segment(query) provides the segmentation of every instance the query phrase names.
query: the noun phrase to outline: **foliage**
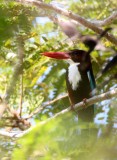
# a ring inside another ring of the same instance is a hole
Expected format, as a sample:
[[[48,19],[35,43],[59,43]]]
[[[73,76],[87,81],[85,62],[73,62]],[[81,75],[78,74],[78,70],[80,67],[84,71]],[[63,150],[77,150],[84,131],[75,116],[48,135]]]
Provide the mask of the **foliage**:
[[[116,141],[117,137],[113,132],[115,132],[115,129],[112,129],[110,125],[106,126],[101,129],[101,126],[100,128],[102,131],[101,135],[98,138],[97,136],[99,133],[99,127],[93,124],[78,123],[77,118],[77,116],[73,114],[67,114],[63,116],[61,116],[55,120],[50,121],[52,122],[47,123],[43,126],[39,125],[29,134],[18,141],[23,145],[17,149],[15,149],[12,159],[14,160],[17,158],[18,160],[21,159],[33,159],[38,160],[42,159],[43,160],[50,159],[54,160],[55,159],[59,160],[68,159],[72,160],[76,159],[87,160],[94,159],[96,156],[96,160],[104,159],[106,158],[110,160],[114,160],[117,155],[116,145]]]
[[[76,1],[76,3],[72,3],[71,8],[73,10],[77,13],[84,16],[85,17],[89,19],[102,20],[108,16],[114,11],[116,10],[117,6],[116,1],[114,0],[109,0],[111,1],[106,0],[104,1],[96,0],[95,2],[92,0],[79,0],[81,1]]]
[[[35,111],[35,109],[40,108],[47,102],[56,98],[60,95],[66,94],[65,73],[67,66],[66,62],[53,60],[42,56],[42,53],[46,51],[66,51],[75,48],[86,49],[82,43],[74,44],[62,33],[59,27],[48,19],[49,15],[54,15],[54,13],[40,8],[40,11],[34,7],[18,3],[10,0],[11,1],[0,1],[0,67],[1,65],[0,74],[0,94],[3,99],[4,97],[13,75],[14,68],[18,60],[18,36],[22,37],[24,44],[23,48],[25,55],[23,61],[23,84],[21,81],[21,75],[19,76],[13,93],[10,97],[9,106],[17,111],[20,104],[22,84],[23,86],[23,90],[22,117],[26,117]],[[93,155],[97,156],[97,160],[100,159],[100,155],[98,155],[97,151],[101,152],[104,156],[107,155],[109,159],[114,160],[114,156],[107,154],[113,150],[113,155],[116,156],[116,136],[114,137],[112,133],[109,137],[105,137],[103,141],[101,136],[96,144],[98,127],[93,124],[89,127],[92,131],[92,127],[96,128],[96,133],[88,134],[80,134],[79,128],[85,126],[88,133],[87,125],[77,125],[77,120],[73,120],[77,117],[72,114],[49,123],[44,126],[36,126],[36,129],[30,134],[19,142],[22,145],[23,149],[19,149],[14,152],[13,159],[19,158],[20,159],[31,159],[61,159],[75,159],[78,157],[81,159],[92,159]],[[88,0],[89,1],[80,0],[78,1],[67,1],[60,5],[64,6],[65,3],[67,9],[69,9],[75,13],[80,15],[88,19],[102,20],[110,15],[114,11],[116,10],[117,6],[116,0],[104,1],[94,0],[96,1]],[[110,43],[103,37],[102,44],[107,48],[104,50],[97,50],[92,53],[92,62],[98,88],[98,93],[101,93],[110,89],[111,88],[116,86],[117,79],[114,78],[110,80],[105,84],[102,83],[113,74],[116,74],[117,66],[113,67],[109,72],[99,77],[98,75],[105,64],[116,52],[116,46]],[[66,98],[46,107],[37,114],[33,116],[32,124],[52,116],[70,105],[68,98]],[[97,104],[97,112],[104,112],[103,110],[106,105],[107,108],[111,107],[109,118],[105,123],[107,123],[115,117],[114,107],[116,103],[115,99]],[[78,30],[80,30],[83,35],[94,35],[95,33],[79,25]],[[117,35],[116,25],[117,21],[116,20],[109,26],[114,29],[110,32],[114,35]],[[3,129],[7,124],[12,125],[12,123],[3,119],[4,123],[0,123]],[[8,111],[4,113],[4,117],[11,116],[11,115]],[[45,0],[46,4],[52,1]],[[88,152],[89,157],[86,156]],[[107,147],[111,144],[110,148]],[[62,1],[56,1],[59,3]]]

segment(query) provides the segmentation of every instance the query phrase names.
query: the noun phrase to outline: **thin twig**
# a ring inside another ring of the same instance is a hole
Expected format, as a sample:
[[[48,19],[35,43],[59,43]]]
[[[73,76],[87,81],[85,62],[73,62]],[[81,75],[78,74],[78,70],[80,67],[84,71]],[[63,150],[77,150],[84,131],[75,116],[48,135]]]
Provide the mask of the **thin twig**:
[[[99,26],[103,26],[110,25],[113,21],[117,19],[117,11],[116,11],[114,12],[113,12],[110,16],[103,20],[100,20],[92,21],[92,23]]]
[[[20,96],[19,109],[19,115],[21,119],[22,113],[22,109],[23,95],[23,73],[22,72],[21,77],[20,81],[21,79],[20,90]]]
[[[39,113],[45,108],[50,105],[54,104],[54,103],[63,99],[69,96],[67,95],[69,94],[65,94],[65,95],[59,97],[47,103],[41,107],[39,107],[34,111],[27,117],[24,119],[28,119]]]

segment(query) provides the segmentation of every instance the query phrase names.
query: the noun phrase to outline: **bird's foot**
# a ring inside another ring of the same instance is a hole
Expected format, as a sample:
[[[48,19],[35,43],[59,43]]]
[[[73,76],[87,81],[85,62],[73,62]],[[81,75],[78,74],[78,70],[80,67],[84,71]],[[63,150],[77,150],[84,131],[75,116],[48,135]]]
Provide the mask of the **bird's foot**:
[[[86,109],[87,105],[87,98],[84,98],[83,101],[83,105],[84,103],[83,108]]]
[[[74,107],[74,105],[71,105],[70,107],[70,111],[74,111],[77,115],[77,112]]]
[[[70,108],[71,111],[75,111],[74,105],[71,105]]]

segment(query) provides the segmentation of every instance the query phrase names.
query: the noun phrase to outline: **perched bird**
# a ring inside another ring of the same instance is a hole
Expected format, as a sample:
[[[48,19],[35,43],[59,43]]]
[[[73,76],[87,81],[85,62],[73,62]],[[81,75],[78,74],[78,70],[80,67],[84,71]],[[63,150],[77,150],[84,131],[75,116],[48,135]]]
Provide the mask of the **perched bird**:
[[[72,106],[86,98],[90,98],[92,96],[90,95],[91,91],[95,88],[95,81],[92,69],[91,61],[90,56],[86,51],[76,49],[71,51],[65,52],[47,52],[43,53],[43,55],[49,57],[58,59],[62,59],[66,60],[69,64],[69,66],[66,73],[66,83],[71,105]],[[94,113],[94,106],[91,106],[82,110],[78,111],[78,117],[84,121],[93,121]],[[83,58],[86,57],[86,59]]]
[[[91,52],[93,51],[101,37],[103,37],[110,29],[111,28],[106,28],[100,35],[96,41],[89,37],[90,38],[83,39],[83,43],[87,46],[88,46],[89,50],[88,51],[76,49],[66,52],[47,52],[43,53],[43,55],[48,57],[58,59],[62,59],[66,60],[69,64],[69,66],[66,73],[66,83],[70,101],[72,109],[75,104],[87,98],[89,98],[92,96],[91,93],[95,88],[96,86],[95,79],[93,73],[90,55]],[[80,119],[87,122],[93,121],[94,115],[94,105],[93,105],[89,107],[78,111],[78,115],[79,119]]]

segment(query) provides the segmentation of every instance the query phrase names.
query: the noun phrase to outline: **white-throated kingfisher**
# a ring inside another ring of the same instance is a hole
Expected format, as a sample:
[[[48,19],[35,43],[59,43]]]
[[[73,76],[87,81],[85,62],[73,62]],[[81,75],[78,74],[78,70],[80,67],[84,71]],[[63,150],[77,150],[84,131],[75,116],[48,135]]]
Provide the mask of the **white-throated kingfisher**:
[[[72,108],[77,103],[78,103],[87,98],[89,98],[92,96],[91,92],[95,89],[96,85],[95,80],[93,73],[91,61],[90,54],[94,49],[98,42],[89,37],[89,38],[83,40],[83,42],[87,47],[88,45],[89,49],[88,51],[76,49],[66,52],[47,52],[43,53],[43,55],[51,58],[60,59],[66,60],[69,64],[69,66],[66,73],[66,83],[70,101],[71,103]],[[94,115],[94,105],[93,105],[86,108],[78,111],[78,117],[83,121],[84,121],[88,122],[93,121]],[[98,39],[98,40],[106,34],[110,29],[111,28],[107,28],[101,33]]]
[[[91,96],[91,92],[95,87],[95,80],[93,74],[91,62],[90,56],[86,51],[82,50],[75,49],[67,52],[47,52],[43,53],[43,55],[49,57],[57,59],[62,59],[66,60],[69,64],[69,66],[66,73],[66,83],[69,96],[71,104],[71,106],[73,106],[77,103],[81,101],[86,98],[90,98]],[[90,107],[78,111],[78,116],[81,120],[86,121],[92,121],[94,117],[94,106],[90,106]]]

